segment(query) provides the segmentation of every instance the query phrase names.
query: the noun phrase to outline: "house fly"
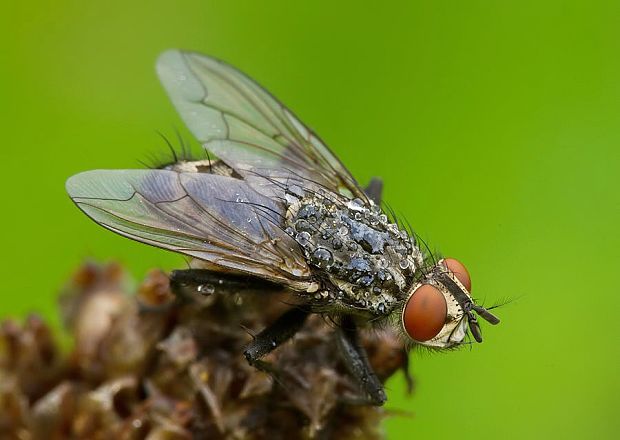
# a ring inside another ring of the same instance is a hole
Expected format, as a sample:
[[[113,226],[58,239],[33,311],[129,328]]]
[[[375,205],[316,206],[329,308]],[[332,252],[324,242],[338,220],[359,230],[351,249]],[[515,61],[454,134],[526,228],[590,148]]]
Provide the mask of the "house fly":
[[[357,328],[375,325],[391,326],[402,335],[405,345],[420,345],[442,350],[463,344],[468,330],[477,342],[483,341],[477,316],[495,325],[500,320],[474,301],[470,293],[471,283],[467,269],[455,259],[436,260],[422,248],[415,234],[400,226],[393,216],[388,216],[381,206],[381,180],[375,180],[364,190],[322,140],[272,95],[247,76],[226,63],[201,54],[172,50],[162,53],[157,62],[157,74],[185,124],[207,152],[218,160],[182,160],[160,169],[87,171],[73,176],[66,183],[67,192],[78,207],[98,224],[119,234],[144,243],[181,253],[201,263],[200,268],[172,271],[171,285],[208,286],[215,280],[251,286],[253,280],[283,287],[296,296],[301,305],[292,308],[256,336],[243,353],[249,362],[261,368],[261,358],[294,335],[311,312],[326,315],[339,324],[336,333],[344,361],[363,392],[365,402],[379,406],[387,400],[383,387],[371,368],[358,340]]]

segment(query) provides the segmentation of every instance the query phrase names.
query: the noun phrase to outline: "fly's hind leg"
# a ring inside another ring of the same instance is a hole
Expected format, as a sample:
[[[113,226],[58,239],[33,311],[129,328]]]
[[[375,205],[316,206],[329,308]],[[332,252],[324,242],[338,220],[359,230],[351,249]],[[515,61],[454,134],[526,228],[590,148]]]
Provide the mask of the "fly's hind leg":
[[[387,399],[383,385],[374,372],[368,360],[365,350],[360,344],[356,325],[351,318],[344,317],[337,332],[337,341],[345,364],[350,373],[364,392],[365,396],[360,396],[343,398],[343,401],[350,404],[382,406]]]
[[[382,179],[377,177],[373,177],[368,184],[364,190],[365,194],[377,205],[380,205],[382,200],[383,183]]]
[[[170,284],[172,290],[180,301],[191,301],[193,293],[210,294],[217,292],[222,293],[235,293],[247,291],[256,291],[269,292],[281,290],[282,286],[258,278],[234,274],[230,274],[201,269],[189,269],[187,270],[175,270],[170,275]],[[260,359],[291,338],[301,329],[310,311],[302,307],[294,307],[282,315],[274,322],[255,336],[253,340],[248,344],[244,351],[244,355],[250,365],[275,377],[279,376],[279,371],[268,362]]]
[[[202,269],[189,269],[185,270],[175,270],[170,273],[170,285],[172,291],[180,301],[191,301],[194,293],[209,295],[216,292],[229,293],[234,293],[252,290],[258,290],[273,291],[279,288],[276,284],[254,277],[236,274],[231,274]]]

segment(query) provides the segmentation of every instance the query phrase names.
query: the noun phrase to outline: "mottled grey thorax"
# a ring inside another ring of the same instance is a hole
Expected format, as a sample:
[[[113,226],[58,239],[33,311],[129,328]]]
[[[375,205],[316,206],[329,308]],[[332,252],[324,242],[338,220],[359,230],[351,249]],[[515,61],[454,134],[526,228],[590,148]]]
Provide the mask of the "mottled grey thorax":
[[[418,269],[423,263],[422,254],[408,234],[389,221],[387,217],[378,206],[364,203],[361,199],[350,200],[331,194],[327,196],[317,194],[302,197],[290,205],[287,212],[287,230],[303,249],[305,257],[317,270],[317,276],[322,279],[323,285],[314,295],[314,300],[325,304],[337,302],[346,307],[378,315],[388,314],[406,293],[406,287],[410,285]]]

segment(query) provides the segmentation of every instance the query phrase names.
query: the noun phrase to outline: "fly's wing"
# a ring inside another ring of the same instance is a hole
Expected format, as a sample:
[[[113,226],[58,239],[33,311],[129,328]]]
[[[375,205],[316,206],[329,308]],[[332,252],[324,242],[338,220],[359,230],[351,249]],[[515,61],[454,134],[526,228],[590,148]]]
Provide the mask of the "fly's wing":
[[[248,77],[228,64],[210,57],[194,53],[171,50],[160,55],[157,64],[157,72],[175,107],[190,130],[206,149],[216,155],[255,186],[258,176],[267,177],[258,185],[269,186],[265,180],[281,182],[291,179],[311,187],[323,187],[335,192],[366,199],[365,195],[349,172],[321,140],[290,111],[268,92]],[[278,185],[273,184],[271,189],[278,194]],[[259,186],[258,191],[266,192]]]
[[[168,170],[96,170],[77,174],[66,182],[67,191],[77,206],[96,222],[108,229],[141,242],[180,253],[206,261],[220,268],[246,273],[284,284],[295,289],[304,289],[310,277],[310,271],[296,243],[280,227],[284,208],[279,202],[257,193],[242,180],[230,177],[203,173],[180,173]]]

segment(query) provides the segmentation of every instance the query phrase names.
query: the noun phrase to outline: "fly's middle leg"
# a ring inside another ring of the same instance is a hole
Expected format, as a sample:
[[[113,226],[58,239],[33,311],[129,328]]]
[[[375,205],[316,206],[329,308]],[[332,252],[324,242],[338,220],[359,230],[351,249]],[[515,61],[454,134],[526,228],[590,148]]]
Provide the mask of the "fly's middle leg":
[[[244,351],[244,355],[249,363],[259,369],[272,373],[274,372],[270,364],[261,360],[262,358],[295,335],[303,326],[310,312],[304,308],[294,307],[283,314],[273,323],[262,331],[249,343]]]

